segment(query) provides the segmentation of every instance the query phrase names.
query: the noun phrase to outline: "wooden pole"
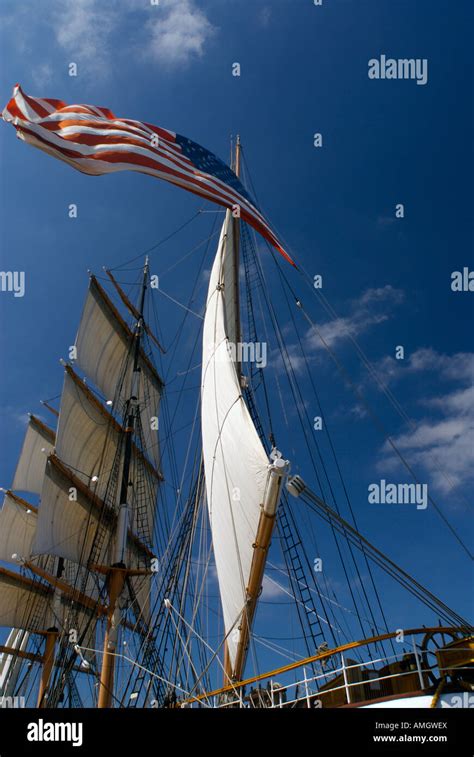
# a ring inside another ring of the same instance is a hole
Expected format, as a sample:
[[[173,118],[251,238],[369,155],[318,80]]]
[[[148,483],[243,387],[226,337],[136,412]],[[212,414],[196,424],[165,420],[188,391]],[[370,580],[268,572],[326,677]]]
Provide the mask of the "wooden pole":
[[[56,640],[58,636],[58,630],[51,628],[46,632],[45,645],[45,649],[42,661],[43,666],[38,696],[37,707],[40,708],[47,708],[47,697],[51,674],[52,669],[54,664]]]
[[[110,573],[109,590],[109,607],[107,619],[107,626],[104,641],[102,666],[99,685],[98,708],[109,708],[112,704],[113,687],[114,683],[115,659],[116,644],[118,629],[114,621],[114,618],[118,599],[122,591],[126,575],[126,571],[118,568],[112,568]]]
[[[132,443],[136,417],[139,412],[138,403],[138,393],[140,345],[143,327],[143,317],[149,265],[146,257],[144,269],[138,316],[133,339],[133,373],[130,398],[127,402],[126,411],[127,422],[123,431],[125,444],[119,505],[115,538],[114,561],[108,574],[108,584],[109,604],[99,687],[98,708],[111,708],[114,686],[115,658],[117,639],[120,622],[120,611],[117,605],[127,574],[125,562],[130,508],[129,504],[130,468],[132,456]]]
[[[234,306],[235,322],[234,326],[235,342],[235,365],[238,379],[240,384],[241,376],[241,368],[239,348],[239,344],[241,340],[240,303],[240,218],[234,216],[232,220],[233,224],[233,248],[232,252],[233,256],[232,260],[233,276],[233,290],[232,295],[234,302]],[[228,685],[232,680],[232,663],[230,658],[227,640],[224,643],[224,686]],[[240,167],[241,149],[240,136],[237,134],[235,149],[235,156],[232,155],[232,144],[231,147],[231,161],[233,170],[237,177],[240,177]]]
[[[237,649],[232,678],[238,681],[242,677],[252,624],[263,579],[268,549],[270,544],[275,521],[275,515],[269,516],[262,510],[260,517],[256,540],[254,546],[254,550],[247,591],[248,600],[242,616],[240,631],[240,637]]]
[[[235,361],[238,378],[240,383],[241,366],[239,347],[241,340],[240,305],[240,217],[233,217],[233,270],[233,292],[235,319],[235,335],[236,361]],[[239,134],[237,135],[235,151],[235,175],[240,178],[240,166],[241,146]]]

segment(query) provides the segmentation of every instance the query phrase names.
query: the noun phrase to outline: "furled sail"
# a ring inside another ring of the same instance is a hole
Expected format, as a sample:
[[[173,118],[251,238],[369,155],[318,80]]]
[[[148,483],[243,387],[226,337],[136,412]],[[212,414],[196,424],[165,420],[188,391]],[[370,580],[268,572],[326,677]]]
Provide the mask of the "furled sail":
[[[246,591],[251,569],[255,542],[268,474],[269,461],[242,396],[240,382],[229,346],[229,333],[225,324],[230,320],[226,310],[229,262],[228,258],[232,253],[231,215],[227,214],[221,233],[217,252],[210,278],[203,332],[203,358],[202,365],[201,414],[203,449],[208,509],[229,655],[234,663],[240,638],[239,627],[247,598]]]
[[[106,400],[115,402],[116,410],[123,413],[124,403],[130,398],[133,372],[132,333],[124,320],[95,278],[91,277],[89,290],[84,307],[76,340],[77,356],[77,365],[95,384]],[[157,420],[162,387],[161,379],[142,348],[139,355],[140,378],[138,392],[140,403],[144,445],[146,452],[156,469],[160,469],[160,455],[157,430]],[[116,395],[119,386],[119,396]]]
[[[40,494],[47,455],[52,451],[55,441],[54,431],[33,415],[29,416],[29,422],[14,478],[12,489],[16,491],[22,491]]]

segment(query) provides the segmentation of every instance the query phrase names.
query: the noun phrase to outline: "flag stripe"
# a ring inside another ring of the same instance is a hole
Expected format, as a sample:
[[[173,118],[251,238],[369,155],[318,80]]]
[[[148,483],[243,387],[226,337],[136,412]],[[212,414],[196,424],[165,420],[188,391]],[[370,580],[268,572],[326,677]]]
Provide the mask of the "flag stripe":
[[[100,175],[122,170],[132,170],[148,174],[167,181],[231,209],[237,204],[240,209],[240,217],[251,225],[293,265],[292,259],[284,249],[266,220],[233,171],[214,155],[196,143],[171,131],[141,121],[117,118],[108,108],[86,105],[68,105],[60,100],[32,97],[24,93],[18,84],[2,115],[4,120],[13,124],[19,137],[49,154],[66,162],[81,172],[92,175]]]

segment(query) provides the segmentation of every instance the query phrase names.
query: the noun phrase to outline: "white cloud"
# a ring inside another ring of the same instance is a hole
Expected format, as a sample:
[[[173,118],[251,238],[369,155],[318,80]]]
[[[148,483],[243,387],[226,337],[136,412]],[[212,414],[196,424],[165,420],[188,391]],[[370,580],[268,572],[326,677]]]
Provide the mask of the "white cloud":
[[[395,445],[406,456],[411,464],[419,467],[428,475],[435,486],[445,493],[456,487],[466,486],[474,480],[474,387],[472,381],[474,373],[474,353],[457,353],[451,356],[424,348],[414,353],[403,367],[396,364],[402,362],[387,358],[377,367],[378,374],[382,371],[385,384],[398,379],[414,377],[420,384],[420,375],[433,373],[447,385],[445,390],[431,397],[424,396],[420,403],[440,416],[421,419],[412,431],[404,432],[393,438]],[[387,441],[382,448],[382,457],[377,467],[385,471],[398,469],[400,463]],[[422,383],[426,388],[426,379]]]
[[[474,376],[474,353],[461,352],[450,355],[439,353],[430,348],[420,348],[409,356],[408,360],[397,360],[391,356],[387,356],[374,365],[376,372],[385,384],[393,383],[400,379],[423,372],[432,372],[442,379],[455,381],[472,383]]]
[[[12,9],[5,10],[0,7],[0,17],[4,26],[14,35],[20,49],[27,49],[29,57],[34,61],[35,40],[40,33],[44,39],[45,26],[51,30],[53,40],[66,58],[61,72],[67,70],[68,63],[75,62],[78,67],[78,75],[102,79],[107,78],[111,72],[117,59],[125,57],[143,61],[154,60],[171,67],[180,66],[204,54],[206,45],[216,31],[205,14],[197,5],[196,0],[162,0],[155,6],[145,0],[49,0],[41,6],[41,25],[38,24],[36,14],[28,3],[20,3]],[[54,71],[50,60],[33,65],[32,78],[37,87],[49,83]]]
[[[404,292],[389,285],[379,288],[372,288],[367,290],[357,299],[352,302],[351,313],[347,316],[334,319],[318,327],[324,341],[332,348],[337,342],[350,336],[356,337],[367,331],[368,329],[389,319],[391,309],[402,302],[404,298]],[[307,335],[310,347],[314,349],[323,349],[324,345],[318,334],[312,328]],[[376,312],[380,305],[384,305],[384,312]]]
[[[379,288],[369,288],[358,298],[350,302],[350,315],[335,318],[322,324],[318,324],[318,330],[311,328],[307,331],[302,341],[308,363],[314,363],[320,351],[325,349],[322,339],[331,349],[338,342],[349,339],[349,335],[355,338],[366,332],[372,327],[384,322],[390,318],[392,309],[404,300],[404,292],[389,285]],[[302,373],[305,369],[305,362],[299,344],[290,344],[292,331],[286,330],[286,347],[288,356],[295,373]],[[280,373],[285,372],[286,359],[279,352],[272,355],[271,363],[273,368]]]
[[[264,574],[262,584],[262,590],[261,599],[266,601],[270,601],[283,596],[288,596],[288,589],[267,574]]]
[[[110,42],[111,35],[119,23],[120,17],[118,10],[110,5],[96,0],[69,0],[69,2],[53,3],[50,7],[50,22],[54,32],[57,43],[67,54],[70,58],[68,62],[74,62],[78,64],[78,73],[92,74],[99,77],[105,76],[109,73],[110,60],[112,52]]]
[[[161,63],[171,66],[185,64],[194,58],[198,58],[202,56],[206,45],[215,33],[215,29],[209,21],[203,11],[198,8],[192,0],[162,0],[163,14],[149,20],[146,25],[149,35],[149,39],[144,49],[144,54]]]

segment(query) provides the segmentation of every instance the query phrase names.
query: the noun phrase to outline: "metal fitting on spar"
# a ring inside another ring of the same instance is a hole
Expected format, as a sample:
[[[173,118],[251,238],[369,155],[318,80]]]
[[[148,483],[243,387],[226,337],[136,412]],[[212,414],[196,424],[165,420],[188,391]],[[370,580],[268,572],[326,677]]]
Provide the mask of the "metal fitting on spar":
[[[289,461],[277,456],[270,465],[269,468],[267,483],[263,505],[263,510],[266,516],[272,517],[275,515],[278,505],[282,486],[284,478],[288,475],[290,467]]]
[[[304,481],[299,475],[295,475],[290,478],[287,483],[286,486],[287,491],[294,497],[299,497],[303,492],[306,488],[306,485]]]

